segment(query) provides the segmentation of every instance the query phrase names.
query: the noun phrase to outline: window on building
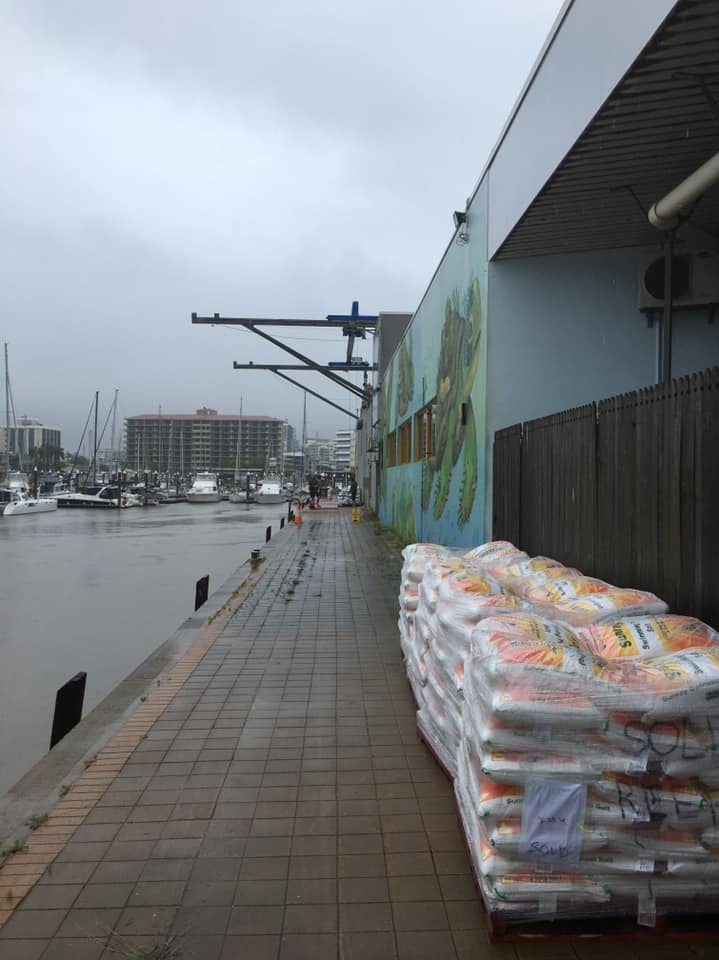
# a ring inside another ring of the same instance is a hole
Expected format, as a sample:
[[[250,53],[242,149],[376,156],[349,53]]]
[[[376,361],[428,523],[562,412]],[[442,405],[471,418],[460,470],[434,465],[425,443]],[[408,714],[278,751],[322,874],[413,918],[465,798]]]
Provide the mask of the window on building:
[[[397,465],[397,435],[396,431],[389,434],[387,441],[388,446],[387,457],[387,462],[389,467],[393,467]]]
[[[412,462],[412,418],[408,418],[399,428],[399,460],[400,464],[406,464]]]
[[[415,445],[414,460],[430,459],[434,456],[436,445],[435,441],[436,431],[435,414],[437,401],[433,400],[415,415]]]

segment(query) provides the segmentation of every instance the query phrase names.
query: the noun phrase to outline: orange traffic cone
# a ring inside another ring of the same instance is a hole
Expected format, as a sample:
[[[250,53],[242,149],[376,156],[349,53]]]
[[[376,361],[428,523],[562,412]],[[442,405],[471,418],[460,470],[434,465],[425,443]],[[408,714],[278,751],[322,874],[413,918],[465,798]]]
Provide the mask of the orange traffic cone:
[[[301,506],[299,500],[296,504],[294,515],[294,525],[301,525],[303,521],[302,519]]]

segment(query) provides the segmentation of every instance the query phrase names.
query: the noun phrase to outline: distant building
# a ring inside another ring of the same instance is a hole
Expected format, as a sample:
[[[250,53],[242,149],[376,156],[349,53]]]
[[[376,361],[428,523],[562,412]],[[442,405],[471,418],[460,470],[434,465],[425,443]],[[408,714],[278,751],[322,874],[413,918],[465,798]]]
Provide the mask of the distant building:
[[[238,446],[238,432],[240,432],[240,466],[242,470],[262,471],[269,460],[274,460],[281,468],[285,449],[285,422],[274,417],[227,414],[219,414],[216,410],[204,407],[191,414],[146,414],[127,418],[125,425],[127,467],[131,470],[187,475],[206,469],[230,476],[235,469]]]
[[[335,450],[335,472],[348,472],[355,469],[355,430],[336,431],[334,444]]]
[[[335,467],[335,456],[334,441],[316,438],[313,440],[307,440],[305,444],[305,469],[307,474],[334,472]]]
[[[47,427],[39,420],[24,416],[17,419],[16,425],[9,427],[9,448],[10,454],[29,458],[32,451],[41,447],[61,447],[61,431],[55,428]],[[0,431],[0,451],[6,451],[6,426],[1,426]]]

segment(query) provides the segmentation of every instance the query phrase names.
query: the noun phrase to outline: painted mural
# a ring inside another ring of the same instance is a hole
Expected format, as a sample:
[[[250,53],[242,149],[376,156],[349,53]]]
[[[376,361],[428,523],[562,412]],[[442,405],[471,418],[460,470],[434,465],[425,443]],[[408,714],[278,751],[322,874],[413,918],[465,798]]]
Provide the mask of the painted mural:
[[[397,364],[398,368],[397,393],[397,412],[399,417],[405,417],[410,403],[414,395],[414,370],[412,356],[412,333],[410,329],[407,336],[401,342]]]
[[[379,487],[379,519],[395,529],[406,542],[426,540],[458,546],[475,545],[484,541],[486,502],[486,327],[487,307],[486,192],[483,188],[472,203],[468,243],[451,243],[386,372],[380,391],[379,431],[384,445]],[[389,440],[398,436],[398,428],[412,421],[412,461],[390,465]],[[434,448],[425,457],[417,452],[418,413],[432,405]]]
[[[462,481],[457,511],[457,523],[462,528],[469,520],[477,489],[478,467],[476,426],[471,394],[478,366],[481,334],[482,309],[479,282],[475,276],[464,299],[456,288],[446,301],[436,383],[436,449],[434,458],[427,461],[422,490],[422,511],[428,510],[431,493],[434,486],[433,516],[440,519],[447,505],[453,472],[459,460],[461,464]]]

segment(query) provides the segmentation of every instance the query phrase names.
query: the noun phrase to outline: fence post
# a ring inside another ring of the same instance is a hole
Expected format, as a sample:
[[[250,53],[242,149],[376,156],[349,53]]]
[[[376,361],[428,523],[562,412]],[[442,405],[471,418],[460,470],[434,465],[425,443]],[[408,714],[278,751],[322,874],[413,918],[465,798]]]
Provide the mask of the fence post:
[[[83,671],[78,673],[66,683],[57,691],[53,719],[50,744],[50,750],[71,731],[81,718],[87,677],[87,673]]]

